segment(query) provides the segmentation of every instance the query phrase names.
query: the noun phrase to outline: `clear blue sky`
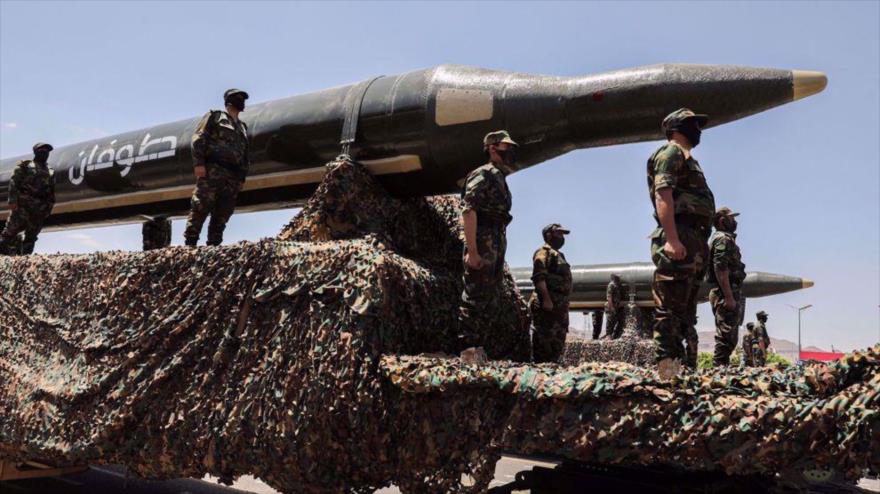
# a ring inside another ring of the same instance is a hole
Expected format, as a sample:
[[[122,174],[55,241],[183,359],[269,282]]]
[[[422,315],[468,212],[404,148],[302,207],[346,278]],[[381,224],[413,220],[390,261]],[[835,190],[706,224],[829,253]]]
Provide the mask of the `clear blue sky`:
[[[804,317],[804,343],[852,350],[878,341],[880,290],[880,190],[878,36],[879,2],[528,3],[524,2],[448,3],[120,2],[1,2],[0,7],[0,156],[25,154],[36,140],[61,145],[192,116],[218,106],[220,95],[228,87],[242,87],[258,102],[443,63],[453,63],[552,75],[575,75],[664,62],[684,62],[820,70],[829,74],[829,87],[819,95],[706,132],[696,152],[719,202],[742,212],[739,237],[748,269],[803,276],[816,280],[814,289],[749,302],[750,320],[758,309],[769,311],[772,336],[796,340],[797,317],[789,305],[815,304]],[[512,265],[528,265],[544,224],[557,221],[573,229],[564,252],[576,264],[649,260],[647,234],[654,228],[643,176],[645,160],[659,143],[653,142],[575,152],[511,176],[515,219],[510,228],[508,259]],[[140,248],[139,226],[127,226],[43,234],[37,248],[40,253]],[[234,216],[228,229],[227,242],[274,235],[293,211]],[[702,331],[712,328],[711,313],[705,305],[700,309]],[[182,222],[174,222],[175,243],[181,243]]]

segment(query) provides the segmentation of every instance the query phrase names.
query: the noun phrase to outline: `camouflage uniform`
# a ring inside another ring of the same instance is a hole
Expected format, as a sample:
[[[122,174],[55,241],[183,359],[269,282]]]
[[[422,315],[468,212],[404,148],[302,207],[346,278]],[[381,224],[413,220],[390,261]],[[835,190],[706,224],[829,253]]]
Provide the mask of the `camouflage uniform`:
[[[767,349],[770,345],[770,341],[765,322],[760,320],[755,325],[755,333],[752,344],[752,354],[754,365],[760,367],[766,365]]]
[[[482,266],[478,269],[472,269],[464,262],[463,287],[460,310],[460,324],[458,342],[460,349],[475,346],[482,341],[480,335],[485,333],[504,315],[498,314],[499,300],[503,278],[507,243],[506,236],[506,227],[512,219],[510,212],[512,204],[512,197],[507,185],[504,172],[490,162],[470,172],[466,178],[462,195],[462,203],[463,211],[474,211],[477,216],[476,241],[479,255],[482,259]],[[463,255],[467,253],[466,242],[463,249]]]
[[[55,171],[46,163],[40,163],[30,160],[22,160],[17,164],[9,183],[8,201],[10,205],[17,204],[17,209],[11,213],[0,237],[0,254],[16,254],[13,250],[20,232],[24,232],[24,240],[21,244],[21,253],[26,255],[32,253],[37,239],[46,218],[50,215],[55,203]]]
[[[754,324],[752,323],[748,323],[742,339],[742,351],[743,353],[742,357],[743,365],[749,367],[754,366],[753,355],[753,347],[755,339]]]
[[[569,298],[572,286],[572,279],[571,268],[563,253],[546,244],[533,253],[533,270],[532,279],[536,286],[539,281],[545,281],[554,308],[550,311],[545,311],[542,306],[542,296],[537,288],[531,295],[529,305],[533,320],[535,331],[533,335],[533,349],[535,362],[557,362],[562,353],[569,325]]]
[[[742,322],[743,309],[745,302],[741,295],[741,285],[745,277],[745,266],[742,262],[740,250],[735,240],[737,235],[728,232],[716,231],[711,240],[710,255],[712,267],[709,271],[708,281],[712,287],[709,293],[709,299],[715,320],[716,330],[715,338],[714,361],[715,366],[729,366],[730,356],[736,347],[738,336],[738,329]],[[733,310],[724,309],[724,294],[717,281],[715,270],[727,270],[731,290],[737,305]]]
[[[192,137],[192,151],[194,166],[206,166],[206,176],[197,179],[196,185],[191,201],[191,209],[184,234],[187,245],[196,245],[204,222],[210,213],[211,219],[208,228],[207,245],[217,245],[221,243],[226,224],[234,211],[237,197],[245,180],[249,167],[247,126],[243,121],[235,121],[226,111],[210,111],[200,121]]]
[[[606,337],[615,339],[620,337],[622,333],[624,320],[623,315],[623,309],[621,295],[621,286],[619,282],[610,281],[606,290],[606,301],[604,309],[606,324]],[[608,302],[609,297],[612,302],[610,306]]]
[[[142,228],[143,250],[146,251],[168,247],[171,243],[172,229],[172,225],[169,219],[162,217],[158,217],[143,223]]]
[[[659,148],[650,158],[647,165],[647,183],[658,226],[651,235],[652,260],[656,266],[652,286],[656,308],[654,328],[655,357],[658,362],[667,358],[675,358],[690,364],[682,346],[682,341],[696,322],[697,297],[701,281],[705,274],[708,255],[707,242],[715,209],[714,196],[709,188],[699,164],[692,156],[686,158],[682,149],[671,141]],[[671,188],[675,207],[675,223],[679,238],[686,249],[686,257],[680,260],[670,260],[662,249],[667,239],[656,212],[655,192],[667,187]]]

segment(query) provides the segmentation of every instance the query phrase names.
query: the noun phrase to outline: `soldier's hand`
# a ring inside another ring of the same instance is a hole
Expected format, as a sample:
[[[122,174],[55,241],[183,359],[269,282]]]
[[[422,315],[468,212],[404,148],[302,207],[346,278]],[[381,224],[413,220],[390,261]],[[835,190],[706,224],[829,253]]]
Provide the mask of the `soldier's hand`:
[[[475,270],[479,270],[482,266],[483,262],[479,254],[475,252],[473,253],[467,252],[464,259],[467,266],[471,269]]]
[[[554,305],[552,301],[552,300],[547,299],[543,301],[542,305],[542,309],[545,311],[551,311],[554,309]]]
[[[680,260],[685,258],[687,252],[685,246],[679,241],[667,241],[663,247],[664,253],[672,260]]]
[[[735,300],[731,298],[725,298],[724,303],[723,305],[726,310],[730,311],[734,310],[737,306],[737,304]]]
[[[195,166],[194,169],[194,175],[198,178],[204,178],[206,175],[206,168],[203,166]]]

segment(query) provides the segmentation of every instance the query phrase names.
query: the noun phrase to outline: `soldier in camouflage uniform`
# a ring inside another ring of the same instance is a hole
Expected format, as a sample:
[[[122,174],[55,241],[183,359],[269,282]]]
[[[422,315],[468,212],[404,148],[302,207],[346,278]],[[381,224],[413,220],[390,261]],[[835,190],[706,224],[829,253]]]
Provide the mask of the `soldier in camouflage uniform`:
[[[533,271],[532,278],[535,288],[530,298],[529,305],[534,324],[533,343],[534,362],[557,362],[562,354],[569,325],[569,301],[572,285],[571,269],[563,253],[559,250],[564,244],[564,235],[571,233],[558,224],[553,223],[543,228],[542,232],[545,244],[533,254]]]
[[[618,338],[622,335],[624,319],[621,291],[621,283],[618,275],[612,274],[610,277],[610,281],[606,289],[606,300],[604,309],[606,322],[606,338],[614,339]]]
[[[656,221],[658,226],[652,234],[652,260],[656,267],[652,286],[656,308],[654,328],[655,358],[658,364],[667,359],[677,359],[687,363],[682,341],[696,321],[697,296],[701,281],[705,274],[708,251],[707,242],[715,210],[714,196],[709,188],[699,164],[691,155],[691,149],[699,144],[702,128],[709,118],[682,107],[669,115],[661,123],[669,141],[650,156],[647,166],[647,183]]]
[[[480,336],[486,327],[491,327],[501,315],[496,314],[504,269],[506,249],[506,227],[512,219],[510,213],[512,198],[506,182],[506,175],[514,171],[516,144],[505,130],[487,133],[483,141],[483,147],[490,161],[469,173],[465,180],[462,196],[462,211],[461,218],[464,236],[464,260],[463,290],[460,311],[460,327],[457,339],[458,351],[476,345],[483,340]]]
[[[750,322],[746,324],[746,330],[742,340],[742,365],[748,367],[754,366],[753,354],[753,350],[755,338],[755,332],[754,323]]]
[[[238,194],[246,178],[249,166],[248,149],[248,130],[246,124],[239,119],[239,115],[244,109],[248,93],[237,89],[230,89],[224,93],[225,111],[209,111],[197,125],[192,138],[192,152],[194,167],[194,173],[197,178],[196,186],[191,201],[191,208],[184,235],[186,246],[196,246],[203,224],[210,213],[211,219],[208,228],[207,245],[220,245],[226,225],[234,211]]]
[[[758,322],[755,326],[755,333],[752,345],[752,354],[754,366],[763,366],[766,364],[767,352],[770,346],[770,341],[766,326],[768,315],[765,311],[759,311],[756,315]]]
[[[172,231],[172,222],[165,216],[157,216],[143,223],[142,228],[143,251],[146,251],[168,247],[171,243]]]
[[[0,254],[17,254],[13,250],[20,232],[24,232],[24,238],[20,248],[20,253],[25,255],[32,254],[37,239],[46,218],[50,215],[55,203],[55,172],[48,164],[48,157],[54,147],[45,143],[38,143],[33,146],[34,160],[23,160],[18,163],[9,182],[8,202],[11,213],[0,237]]]
[[[710,241],[710,252],[711,266],[707,280],[711,287],[709,297],[716,325],[714,363],[716,367],[730,365],[730,356],[736,347],[739,327],[742,323],[743,306],[745,302],[741,295],[741,286],[746,276],[744,264],[741,259],[741,253],[736,241],[737,217],[740,213],[735,213],[726,207],[722,207],[716,213],[714,220],[715,232]]]

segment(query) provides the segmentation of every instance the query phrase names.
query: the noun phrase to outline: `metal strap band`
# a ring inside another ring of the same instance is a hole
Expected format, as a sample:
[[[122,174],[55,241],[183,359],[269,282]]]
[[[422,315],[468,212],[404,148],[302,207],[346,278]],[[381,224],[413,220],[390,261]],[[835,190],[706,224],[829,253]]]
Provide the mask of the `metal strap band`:
[[[346,155],[350,155],[350,147],[356,140],[358,122],[363,100],[367,91],[374,81],[383,76],[378,76],[371,79],[359,83],[351,88],[346,95],[344,104],[345,110],[345,116],[340,143],[342,147],[342,153]]]

